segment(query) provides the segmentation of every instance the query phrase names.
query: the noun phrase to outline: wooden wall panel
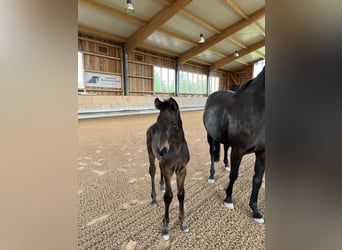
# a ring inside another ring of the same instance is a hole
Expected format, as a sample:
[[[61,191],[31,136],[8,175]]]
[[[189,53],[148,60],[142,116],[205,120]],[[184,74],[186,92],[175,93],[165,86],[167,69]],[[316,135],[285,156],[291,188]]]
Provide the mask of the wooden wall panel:
[[[252,79],[253,75],[253,65],[250,65],[246,67],[238,71],[237,71],[230,73],[229,78],[231,80],[232,84],[241,85],[248,81],[248,80]]]
[[[140,49],[128,52],[128,75],[129,95],[154,95],[154,74],[153,70],[154,66],[170,68],[175,70],[176,64],[175,58],[168,56],[164,56]],[[121,76],[123,86],[123,76],[122,51],[121,46],[110,41],[99,39],[82,34],[79,34],[78,45],[78,50],[84,53],[84,65],[85,71],[117,75]],[[231,72],[220,70],[214,71],[214,75],[220,78],[219,85],[219,90],[230,89],[234,81],[229,76]],[[207,75],[208,70],[207,66],[190,62],[180,65],[180,70],[183,71]],[[119,89],[110,89],[106,88],[100,89],[86,87],[86,91],[100,95],[124,95],[123,87]],[[242,73],[234,72],[234,77],[239,81],[244,82],[246,75],[242,76]]]
[[[121,77],[122,88],[105,88],[93,87],[85,86],[85,89],[79,91],[99,95],[123,95],[123,78],[122,51],[121,47],[116,45],[83,37],[79,37],[78,42],[78,50],[83,53],[84,72],[91,72],[116,75]]]

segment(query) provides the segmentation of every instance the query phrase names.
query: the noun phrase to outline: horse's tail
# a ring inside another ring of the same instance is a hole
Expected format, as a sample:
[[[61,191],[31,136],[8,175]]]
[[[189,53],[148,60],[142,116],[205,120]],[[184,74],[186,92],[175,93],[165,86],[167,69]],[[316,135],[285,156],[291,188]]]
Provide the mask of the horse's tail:
[[[210,146],[210,147],[209,151],[211,156],[214,157],[214,161],[217,162],[219,161],[220,157],[220,143],[215,140],[208,134],[207,135],[207,139]]]

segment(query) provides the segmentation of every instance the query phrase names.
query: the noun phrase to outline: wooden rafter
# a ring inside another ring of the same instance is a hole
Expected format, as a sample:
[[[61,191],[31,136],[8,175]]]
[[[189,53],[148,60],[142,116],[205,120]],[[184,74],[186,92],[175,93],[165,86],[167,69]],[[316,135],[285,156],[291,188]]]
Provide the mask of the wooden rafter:
[[[222,33],[222,31],[201,18],[195,15],[189,11],[185,9],[183,9],[179,12],[181,13],[187,17],[207,28],[212,31],[218,34]],[[247,49],[247,45],[246,47],[242,42],[240,42],[233,38],[229,37],[228,40],[229,40],[238,46],[242,48]],[[158,0],[161,2],[168,5],[172,4],[172,1],[168,0]]]
[[[126,39],[124,38],[111,33],[106,32],[93,28],[83,25],[79,24],[78,26],[78,30],[79,32],[91,35],[96,35],[94,36],[101,37],[106,39],[113,40],[122,42],[126,42]],[[179,56],[179,54],[164,49],[153,47],[150,45],[142,43],[142,44],[139,45],[139,47],[150,50],[155,51],[160,53],[177,57]]]
[[[167,55],[177,57],[180,55],[172,51],[166,50],[161,48],[157,48],[154,46],[149,45],[144,43],[143,43],[139,45],[139,48],[142,48],[156,52],[157,52]]]
[[[253,51],[261,57],[261,58],[265,59],[265,55],[260,52],[256,50],[257,51]]]
[[[265,31],[263,27],[256,22],[255,21],[252,25],[264,36],[265,36]]]
[[[248,20],[249,17],[248,16],[234,1],[230,0],[226,0],[226,3],[238,14],[245,19]],[[264,37],[265,35],[265,31],[258,23],[254,22],[252,24]]]
[[[114,16],[116,16],[129,22],[135,24],[142,26],[147,25],[147,22],[131,15],[126,14],[126,13],[112,8],[100,3],[90,0],[78,0],[80,3],[99,10]],[[168,31],[164,29],[160,28],[158,31],[178,39],[193,46],[198,46],[198,43],[177,34],[173,32]]]
[[[235,38],[231,36],[227,38],[228,40],[234,43],[240,47],[245,49],[249,48],[241,42],[239,41]]]
[[[203,26],[216,33],[221,33],[221,30],[215,27],[200,17],[196,15],[185,9],[181,9],[180,12],[181,13],[187,17],[191,19],[197,23],[202,25]],[[169,5],[173,4],[172,3],[172,1],[168,0],[158,0],[164,4]]]
[[[121,42],[125,42],[126,40],[126,38],[110,33],[100,30],[90,27],[84,25],[78,24],[78,31],[86,34],[93,35],[104,38],[112,40],[120,41]]]
[[[78,2],[89,7],[97,9],[101,11],[120,18],[129,22],[135,24],[142,26],[146,25],[148,23],[143,20],[133,16],[121,11],[119,11],[103,4],[92,0],[78,0]],[[218,34],[223,32],[221,30],[215,27],[204,20],[203,19],[184,9],[181,9],[180,12],[189,18],[202,25],[212,31]],[[173,32],[161,28],[156,30],[157,31],[178,39],[184,42],[193,46],[200,46],[197,42],[179,35]],[[227,39],[242,48],[247,49],[248,47],[243,44],[243,43],[232,37],[228,37]],[[115,35],[109,32],[106,36],[116,40],[122,41],[126,41],[127,39]],[[167,5],[171,5],[173,1],[167,0],[159,0],[163,3]],[[83,31],[87,30],[91,30],[92,28],[81,25]],[[99,34],[102,32],[95,29],[91,33],[95,34]],[[212,51],[216,54],[223,56],[227,56],[216,51]]]
[[[223,54],[223,53],[211,48],[210,48],[207,50],[221,57],[227,57],[227,55]]]
[[[122,11],[119,11],[101,3],[91,0],[78,0],[78,2],[89,7],[100,10],[101,11],[120,18],[130,22],[141,26],[146,24],[146,22],[138,18],[131,15],[129,15]]]
[[[179,35],[176,33],[163,29],[158,29],[158,31],[165,34],[178,39],[193,46],[198,46],[200,45],[196,42],[192,40],[185,38],[184,37]]]
[[[243,65],[249,65],[249,64],[245,62],[240,59],[236,59],[235,61]]]
[[[172,5],[168,6],[166,6],[150,19],[146,25],[141,27],[128,38],[127,45],[127,51],[132,50],[145,40],[145,39],[171,18],[181,9],[191,2],[193,0],[176,0]]]
[[[211,70],[212,71],[213,71],[237,59],[234,55],[231,55],[231,56],[224,58],[212,64],[210,68]],[[239,58],[248,54],[264,46],[265,46],[265,40],[262,40],[250,46],[247,50],[243,50],[239,51],[240,56],[239,57]]]
[[[219,34],[213,36],[208,39],[205,43],[198,47],[193,48],[182,54],[180,58],[179,59],[180,63],[183,63],[190,59],[196,55],[209,48],[238,31],[249,25],[255,21],[261,18],[265,15],[265,8],[262,8],[250,15],[248,19],[244,19],[230,26],[224,30]]]

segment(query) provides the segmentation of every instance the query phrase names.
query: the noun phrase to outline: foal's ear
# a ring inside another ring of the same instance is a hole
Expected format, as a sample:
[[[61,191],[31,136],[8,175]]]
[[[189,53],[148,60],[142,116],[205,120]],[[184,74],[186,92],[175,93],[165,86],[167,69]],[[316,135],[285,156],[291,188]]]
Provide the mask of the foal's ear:
[[[170,105],[174,110],[178,110],[179,108],[177,102],[175,101],[176,100],[171,97],[170,98]]]
[[[161,104],[161,100],[160,102],[159,98],[155,98],[154,103],[155,107],[160,110]]]

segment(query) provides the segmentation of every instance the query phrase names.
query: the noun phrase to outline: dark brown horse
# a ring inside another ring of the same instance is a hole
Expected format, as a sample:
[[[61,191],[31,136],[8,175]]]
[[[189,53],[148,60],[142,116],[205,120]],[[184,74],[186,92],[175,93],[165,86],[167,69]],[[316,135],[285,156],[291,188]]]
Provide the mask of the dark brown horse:
[[[169,207],[173,197],[173,193],[171,187],[171,178],[174,172],[176,174],[177,188],[177,194],[179,202],[179,218],[182,232],[188,232],[189,228],[184,219],[184,183],[186,175],[186,166],[190,158],[187,143],[185,139],[178,103],[171,97],[167,100],[161,102],[157,97],[154,102],[156,108],[160,110],[160,112],[156,122],[149,127],[146,133],[147,139],[147,146],[149,157],[149,172],[151,177],[152,187],[151,198],[152,196],[152,206],[157,206],[155,186],[155,175],[156,169],[155,162],[155,158],[157,158],[159,162],[159,166],[161,170],[161,178],[160,183],[162,192],[164,189],[164,180],[165,182],[165,192],[164,196],[165,212],[163,222],[163,226],[162,235],[165,240],[169,240]]]
[[[254,171],[252,192],[249,205],[253,212],[253,217],[256,222],[260,223],[264,223],[264,219],[258,209],[257,203],[259,190],[261,185],[265,169],[265,67],[258,76],[242,85],[240,89],[234,94],[224,96],[220,93],[213,94],[208,97],[204,112],[203,121],[208,135],[218,142],[231,147],[231,170],[229,178],[229,183],[226,190],[226,197],[224,201],[224,205],[229,208],[234,208],[232,197],[233,186],[238,176],[240,164],[244,154],[255,153],[256,158],[255,162]],[[220,95],[225,98],[219,98]]]

